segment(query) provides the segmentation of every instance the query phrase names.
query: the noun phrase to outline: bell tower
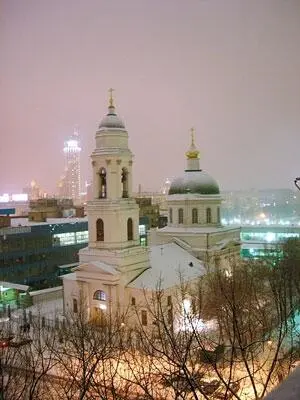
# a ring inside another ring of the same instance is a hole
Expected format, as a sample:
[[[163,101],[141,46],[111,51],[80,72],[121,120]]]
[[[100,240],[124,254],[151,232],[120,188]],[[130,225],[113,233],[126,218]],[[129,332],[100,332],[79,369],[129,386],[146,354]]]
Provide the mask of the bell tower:
[[[101,121],[95,136],[96,146],[91,155],[93,175],[93,199],[87,205],[89,233],[89,244],[87,248],[80,251],[80,261],[84,262],[98,259],[123,270],[149,267],[148,253],[147,249],[140,246],[139,239],[139,208],[135,200],[132,196],[132,175],[133,155],[128,146],[128,134],[123,122],[116,113],[113,95],[113,89],[109,89],[109,97],[108,112]]]

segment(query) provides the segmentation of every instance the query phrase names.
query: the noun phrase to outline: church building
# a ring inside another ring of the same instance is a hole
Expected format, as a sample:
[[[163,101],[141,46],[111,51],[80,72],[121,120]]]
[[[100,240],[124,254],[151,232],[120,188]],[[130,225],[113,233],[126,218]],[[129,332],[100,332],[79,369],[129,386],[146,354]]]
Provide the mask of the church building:
[[[149,292],[156,290],[158,286],[167,291],[171,291],[179,285],[182,280],[189,282],[195,281],[207,272],[207,268],[217,261],[221,263],[224,257],[239,251],[239,231],[222,228],[220,221],[220,209],[221,199],[218,186],[215,180],[199,168],[199,153],[195,146],[193,134],[191,146],[187,154],[187,168],[183,177],[172,181],[168,196],[169,222],[167,227],[154,231],[151,235],[151,245],[147,247],[140,246],[139,237],[139,209],[132,194],[133,155],[128,146],[128,135],[123,122],[116,113],[111,90],[108,112],[101,122],[95,136],[95,148],[91,156],[93,173],[93,198],[87,205],[89,237],[88,247],[79,251],[79,266],[73,269],[72,273],[63,276],[64,298],[65,312],[78,312],[79,303],[83,300],[89,318],[101,317],[107,313],[114,313],[121,308],[125,308],[141,304],[141,317],[144,326],[148,324],[147,310],[142,307],[145,290]]]
[[[205,263],[206,268],[210,268],[219,267],[228,269],[232,258],[239,257],[240,251],[240,228],[223,227],[221,223],[221,213],[220,209],[222,200],[218,184],[208,173],[200,168],[199,152],[195,145],[194,133],[194,129],[191,129],[191,144],[189,149],[186,153],[186,167],[183,176],[177,178],[172,181],[169,190],[167,198],[168,214],[168,226],[150,233],[150,244],[175,243]]]

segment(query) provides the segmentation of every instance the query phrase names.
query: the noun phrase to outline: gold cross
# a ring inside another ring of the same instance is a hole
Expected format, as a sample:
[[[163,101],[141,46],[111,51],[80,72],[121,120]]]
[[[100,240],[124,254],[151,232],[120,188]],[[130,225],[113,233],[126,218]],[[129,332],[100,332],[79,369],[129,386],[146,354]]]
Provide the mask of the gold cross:
[[[114,103],[113,94],[114,89],[111,88],[108,90],[110,94],[109,101],[109,107],[114,107]]]

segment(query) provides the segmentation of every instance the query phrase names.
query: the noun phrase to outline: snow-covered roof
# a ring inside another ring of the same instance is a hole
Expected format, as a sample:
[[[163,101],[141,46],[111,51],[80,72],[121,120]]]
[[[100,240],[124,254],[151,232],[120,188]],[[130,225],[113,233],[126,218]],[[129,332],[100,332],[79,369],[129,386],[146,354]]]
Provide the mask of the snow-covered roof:
[[[25,291],[26,292],[29,288],[29,286],[21,284],[18,284],[10,282],[0,281],[0,286],[4,288],[12,289],[16,289],[21,291]]]
[[[80,222],[87,222],[89,218],[85,217],[80,218],[74,217],[70,217],[66,218],[47,218],[47,222],[41,222],[29,221],[28,218],[12,218],[11,221],[11,225],[12,227],[25,226],[31,226],[57,224],[71,223],[69,224]]]
[[[186,227],[180,227],[166,226],[166,227],[159,229],[158,228],[158,232],[163,232],[176,234],[180,234],[184,233],[189,234],[197,234],[216,233],[220,233],[237,230],[241,229],[237,227],[222,227],[224,226],[216,227],[212,227],[208,226],[202,227],[190,227],[192,226]]]
[[[151,267],[145,271],[127,286],[133,288],[148,289],[155,290],[159,285],[162,289],[166,289],[178,285],[183,281],[193,280],[207,273],[202,262],[183,249],[175,243],[168,243],[170,244],[159,245],[150,247],[150,251],[149,254]]]
[[[73,271],[80,271],[85,270],[86,267],[89,271],[95,270],[95,272],[96,272],[113,275],[118,275],[119,273],[114,266],[112,266],[101,261],[90,261],[92,262],[85,263],[78,266],[73,269]]]

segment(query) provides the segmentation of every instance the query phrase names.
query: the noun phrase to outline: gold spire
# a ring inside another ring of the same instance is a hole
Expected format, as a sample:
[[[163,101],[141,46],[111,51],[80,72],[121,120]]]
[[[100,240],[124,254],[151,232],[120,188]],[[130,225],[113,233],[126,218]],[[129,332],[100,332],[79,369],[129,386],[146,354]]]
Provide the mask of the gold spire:
[[[110,95],[109,98],[109,108],[114,107],[114,103],[113,94],[114,89],[111,88],[108,90]]]
[[[198,158],[199,154],[199,152],[196,147],[195,142],[195,128],[192,127],[190,130],[191,134],[191,144],[189,149],[186,153],[187,158],[189,159],[193,159]]]

